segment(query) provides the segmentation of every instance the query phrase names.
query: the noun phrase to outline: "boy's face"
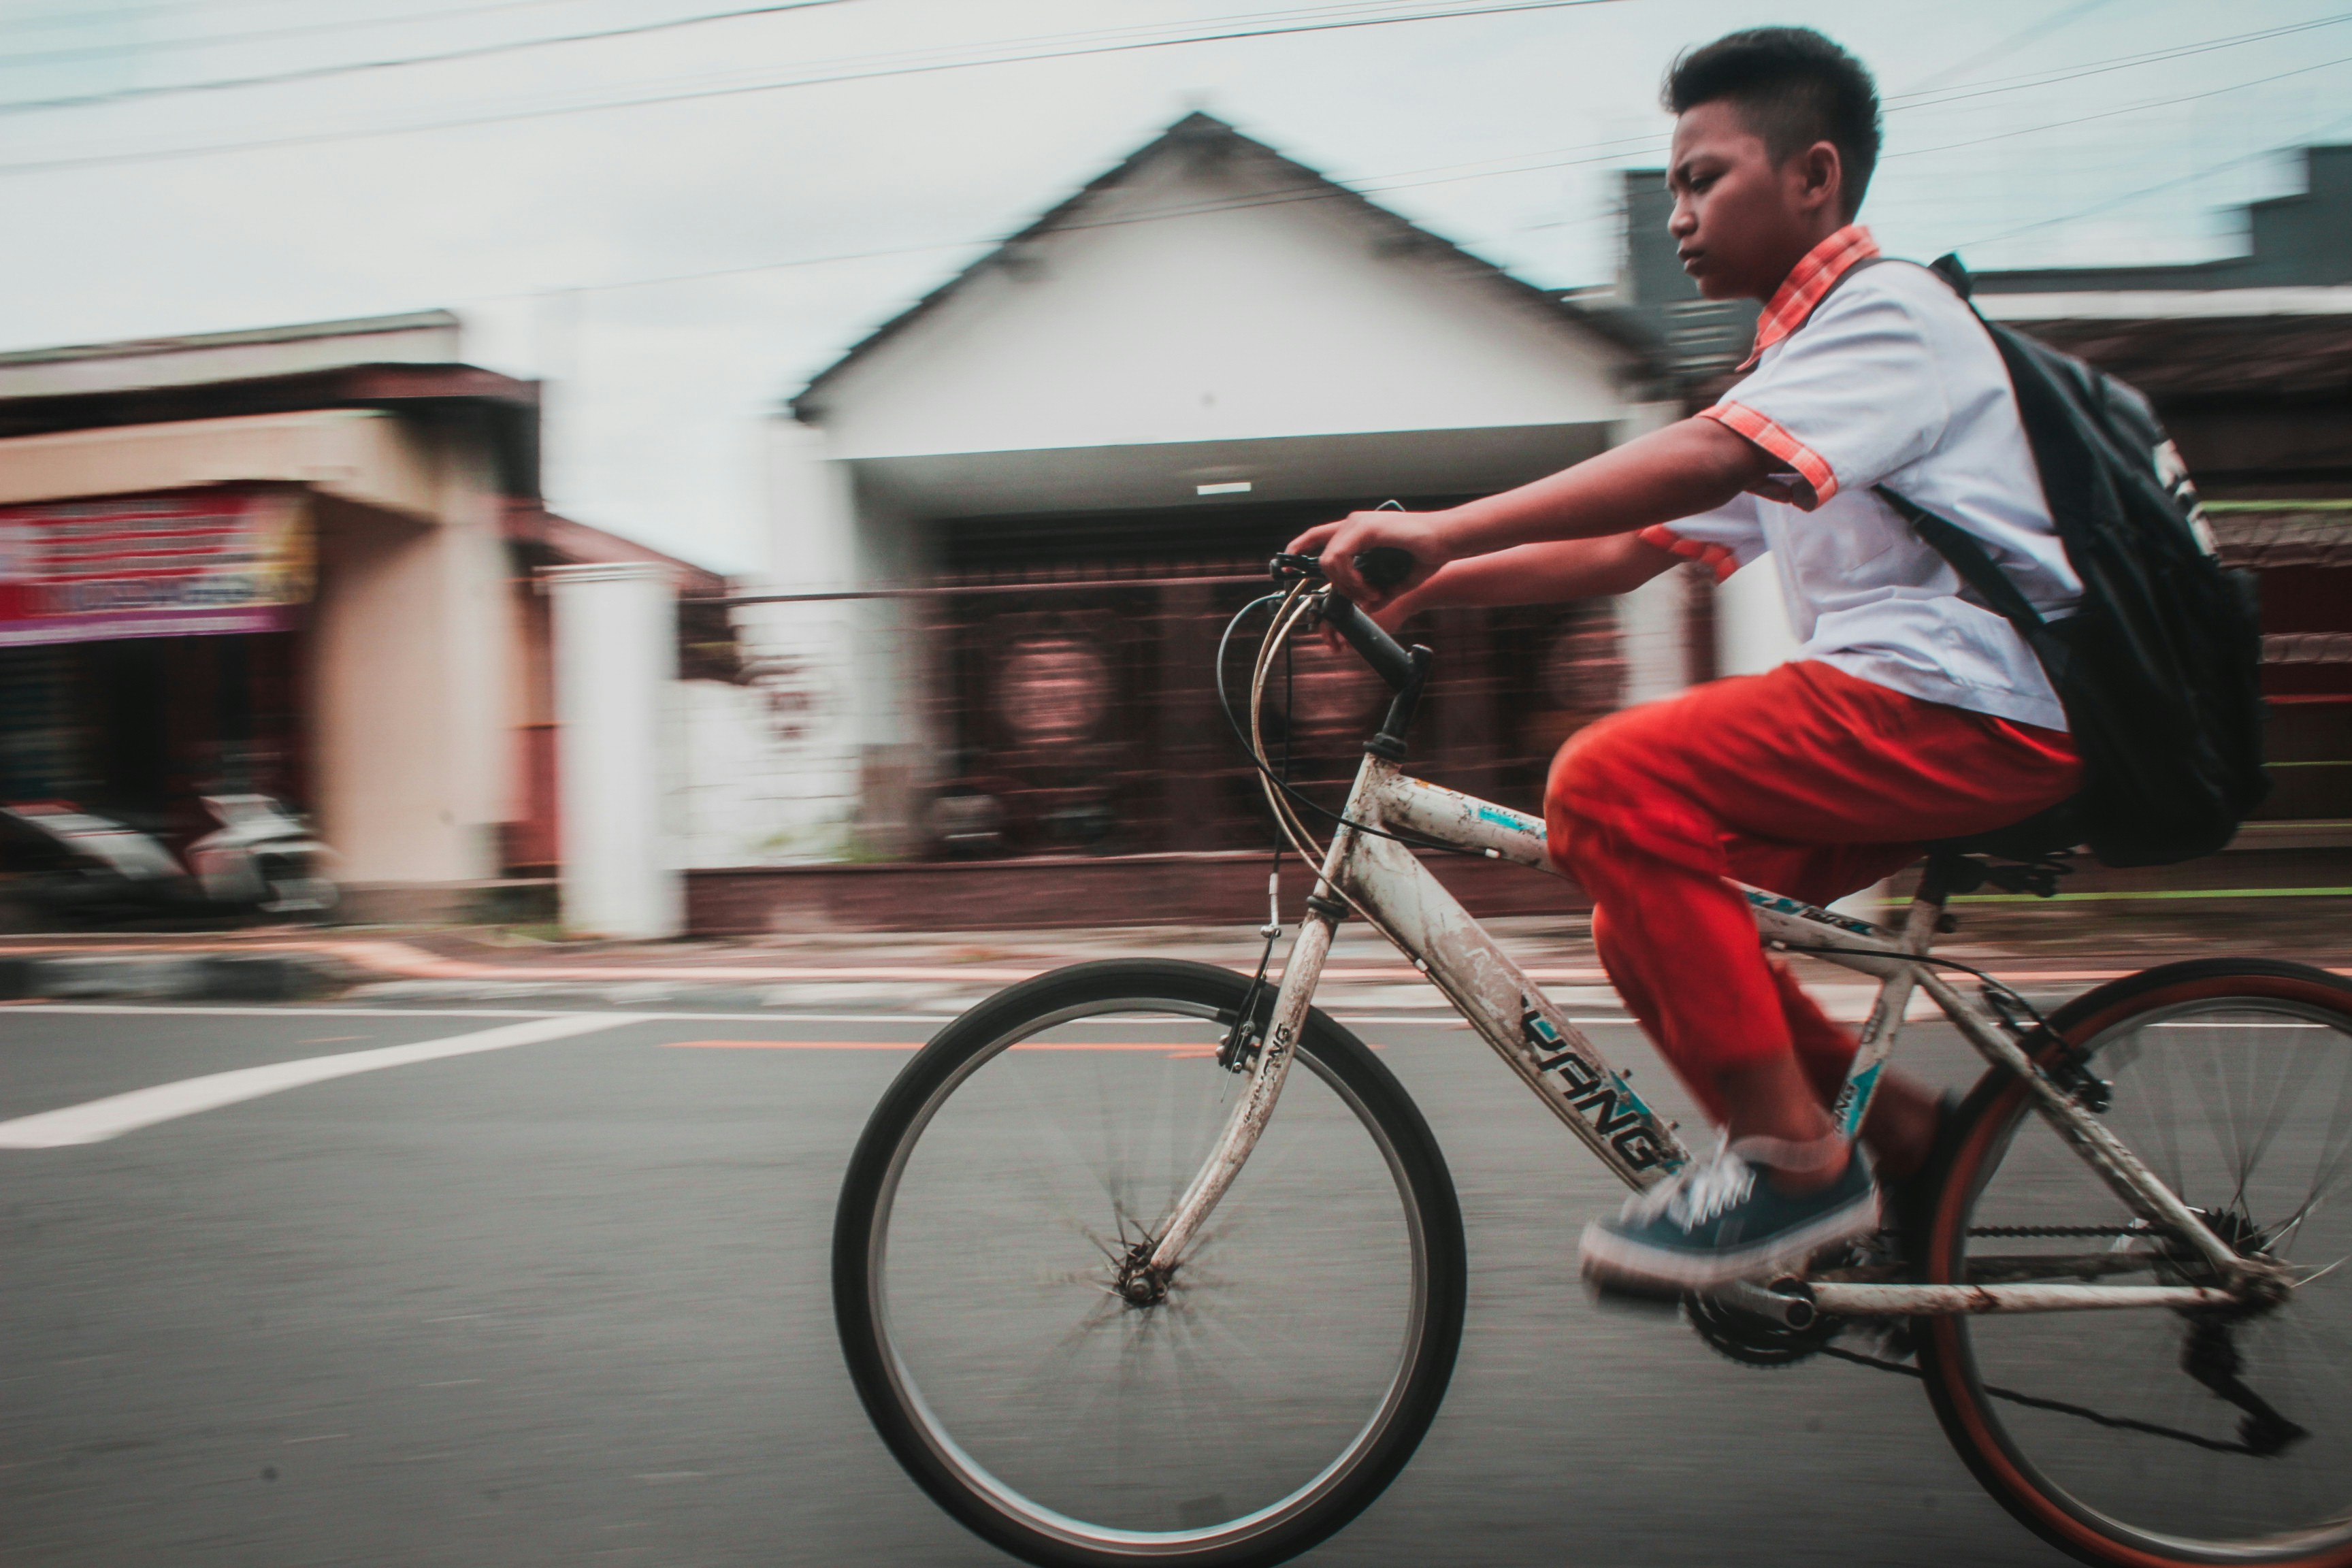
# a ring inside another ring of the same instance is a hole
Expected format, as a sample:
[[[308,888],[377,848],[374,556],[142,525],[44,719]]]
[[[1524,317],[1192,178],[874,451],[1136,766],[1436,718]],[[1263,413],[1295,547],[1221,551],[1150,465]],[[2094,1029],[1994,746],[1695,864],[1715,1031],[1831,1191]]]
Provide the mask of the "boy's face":
[[[1727,99],[1697,104],[1677,118],[1667,182],[1675,201],[1668,226],[1684,268],[1707,299],[1769,298],[1799,258],[1845,223],[1841,206],[1838,155],[1832,143],[1817,142],[1775,165],[1763,137],[1748,128],[1738,106]]]

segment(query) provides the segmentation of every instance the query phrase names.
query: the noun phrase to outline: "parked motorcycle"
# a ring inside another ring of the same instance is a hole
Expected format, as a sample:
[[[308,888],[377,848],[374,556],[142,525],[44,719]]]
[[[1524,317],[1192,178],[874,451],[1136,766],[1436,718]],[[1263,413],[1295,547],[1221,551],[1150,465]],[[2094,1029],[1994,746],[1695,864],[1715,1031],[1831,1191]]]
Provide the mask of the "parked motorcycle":
[[[323,919],[338,902],[338,889],[327,869],[334,856],[302,820],[271,797],[254,794],[200,797],[219,827],[189,845],[185,866],[155,837],[63,801],[0,804],[0,835],[17,874],[9,879],[19,897],[55,912],[253,913],[299,919]]]

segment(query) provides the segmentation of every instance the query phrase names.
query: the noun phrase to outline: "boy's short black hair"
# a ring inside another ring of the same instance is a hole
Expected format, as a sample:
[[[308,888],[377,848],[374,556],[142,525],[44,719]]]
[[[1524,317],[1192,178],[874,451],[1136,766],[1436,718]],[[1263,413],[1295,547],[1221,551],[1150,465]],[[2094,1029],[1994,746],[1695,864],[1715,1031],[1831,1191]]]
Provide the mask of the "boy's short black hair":
[[[1820,140],[1837,146],[1843,162],[1844,214],[1850,220],[1861,205],[1878,157],[1882,140],[1879,102],[1873,76],[1861,62],[1818,31],[1799,27],[1762,27],[1738,32],[1680,54],[1669,69],[1662,89],[1662,105],[1677,115],[1703,103],[1727,99],[1738,104],[1777,163]]]

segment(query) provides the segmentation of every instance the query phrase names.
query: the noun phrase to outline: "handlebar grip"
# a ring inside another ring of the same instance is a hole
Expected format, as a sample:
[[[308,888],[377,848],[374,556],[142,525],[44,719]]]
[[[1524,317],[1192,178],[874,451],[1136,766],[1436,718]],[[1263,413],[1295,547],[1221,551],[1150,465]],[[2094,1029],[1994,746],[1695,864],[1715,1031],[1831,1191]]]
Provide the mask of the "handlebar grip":
[[[1413,556],[1406,550],[1392,546],[1380,546],[1353,554],[1350,562],[1358,574],[1368,585],[1384,594],[1401,584],[1412,572],[1415,563]]]
[[[1418,682],[1422,667],[1411,654],[1350,600],[1334,592],[1328,595],[1322,612],[1323,619],[1357,650],[1392,689],[1402,689]]]

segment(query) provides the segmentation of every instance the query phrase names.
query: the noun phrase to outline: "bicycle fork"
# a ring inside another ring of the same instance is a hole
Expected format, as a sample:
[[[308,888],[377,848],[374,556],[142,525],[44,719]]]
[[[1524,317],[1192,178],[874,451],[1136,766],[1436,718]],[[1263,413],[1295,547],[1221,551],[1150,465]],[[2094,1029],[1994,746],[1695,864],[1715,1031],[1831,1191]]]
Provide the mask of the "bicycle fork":
[[[1207,1160],[1181,1196],[1153,1246],[1143,1271],[1162,1282],[1171,1274],[1213,1210],[1237,1177],[1271,1118],[1297,1050],[1298,1040],[1345,908],[1333,889],[1357,833],[1353,826],[1339,826],[1288,953],[1265,1036],[1249,1076],[1246,1091],[1234,1107]],[[1362,821],[1370,769],[1360,775],[1343,814],[1349,821]]]

